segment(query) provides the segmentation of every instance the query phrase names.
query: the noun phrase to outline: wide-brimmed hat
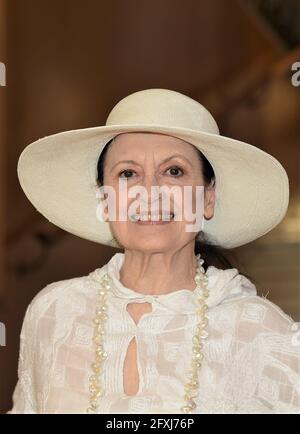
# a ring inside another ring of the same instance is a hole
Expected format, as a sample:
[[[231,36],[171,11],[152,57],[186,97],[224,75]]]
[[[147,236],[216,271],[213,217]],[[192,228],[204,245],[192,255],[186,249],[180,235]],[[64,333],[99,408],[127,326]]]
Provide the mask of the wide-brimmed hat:
[[[155,88],[138,91],[120,100],[113,108],[109,114],[105,125],[88,128],[66,131],[44,137],[28,145],[21,154],[18,163],[18,177],[23,190],[38,212],[45,216],[50,222],[68,232],[85,239],[116,247],[121,247],[114,238],[108,223],[97,218],[96,209],[100,199],[95,193],[97,187],[97,161],[106,143],[119,134],[129,132],[148,132],[166,134],[183,140],[190,143],[200,150],[210,163],[214,170],[216,178],[216,199],[213,219],[204,221],[203,231],[211,242],[226,248],[241,246],[262,236],[275,227],[285,216],[289,199],[289,184],[286,172],[277,159],[258,148],[247,143],[220,135],[218,127],[212,115],[200,103],[185,95],[172,90]]]

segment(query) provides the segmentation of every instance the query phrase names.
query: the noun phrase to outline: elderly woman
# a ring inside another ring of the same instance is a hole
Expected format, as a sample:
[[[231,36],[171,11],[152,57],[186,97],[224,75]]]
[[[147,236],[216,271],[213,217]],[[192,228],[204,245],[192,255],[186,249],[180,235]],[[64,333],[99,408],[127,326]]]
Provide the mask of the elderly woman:
[[[214,119],[202,105],[185,95],[167,89],[148,89],[127,96],[113,108],[104,126],[60,133],[34,142],[23,151],[18,166],[20,183],[29,200],[51,222],[69,232],[86,239],[123,249],[123,253],[116,253],[108,263],[86,275],[48,284],[33,300],[27,310],[22,327],[18,382],[14,393],[12,413],[300,413],[299,352],[298,325],[276,305],[258,296],[254,284],[228,262],[217,268],[218,247],[231,248],[245,244],[267,233],[283,219],[288,205],[288,180],[284,169],[276,159],[255,147],[220,135]],[[197,210],[192,221],[184,212],[180,214],[179,194],[169,197],[169,208],[161,200],[161,194],[153,200],[152,187],[163,187],[169,192],[175,187],[183,196],[188,185],[192,193],[181,211]],[[137,187],[148,194],[135,210],[132,206]],[[203,223],[188,231],[187,224],[197,219]],[[205,254],[207,245],[211,245],[211,255]],[[112,200],[107,200],[109,191],[115,193]],[[120,211],[125,211],[126,218],[120,218]],[[202,196],[197,194],[197,187],[201,187]]]

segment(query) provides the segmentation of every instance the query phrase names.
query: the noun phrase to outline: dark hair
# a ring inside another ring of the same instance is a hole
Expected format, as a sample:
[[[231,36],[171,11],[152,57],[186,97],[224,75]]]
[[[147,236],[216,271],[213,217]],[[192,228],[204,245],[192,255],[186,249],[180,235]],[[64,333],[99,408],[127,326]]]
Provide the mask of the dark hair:
[[[211,243],[202,231],[195,241],[195,245],[194,249],[195,255],[200,254],[204,261],[203,266],[206,272],[208,267],[212,265],[218,268],[224,269],[233,268],[237,265],[232,264],[232,259],[237,262],[236,258],[233,254],[232,250],[223,248]],[[205,156],[196,148],[201,165],[201,168],[205,183],[205,185],[215,185],[215,174],[211,165]],[[112,143],[113,139],[111,139],[104,147],[99,157],[97,164],[97,183],[99,186],[103,186],[104,180],[104,167],[106,155],[110,144]],[[233,259],[229,258],[230,255]]]

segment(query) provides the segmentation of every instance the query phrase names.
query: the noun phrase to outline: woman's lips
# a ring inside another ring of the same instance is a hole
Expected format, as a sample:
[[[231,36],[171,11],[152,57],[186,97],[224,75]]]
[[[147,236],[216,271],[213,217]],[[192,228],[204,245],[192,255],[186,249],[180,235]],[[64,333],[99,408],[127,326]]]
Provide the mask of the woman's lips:
[[[130,220],[133,222],[140,225],[163,225],[174,222],[174,215],[173,213],[170,215],[160,215],[150,216],[152,215],[144,216],[135,216]]]
[[[163,225],[167,224],[172,223],[175,221],[173,220],[166,221],[160,220],[156,221],[152,220],[146,221],[139,220],[135,222],[135,224],[142,225]]]

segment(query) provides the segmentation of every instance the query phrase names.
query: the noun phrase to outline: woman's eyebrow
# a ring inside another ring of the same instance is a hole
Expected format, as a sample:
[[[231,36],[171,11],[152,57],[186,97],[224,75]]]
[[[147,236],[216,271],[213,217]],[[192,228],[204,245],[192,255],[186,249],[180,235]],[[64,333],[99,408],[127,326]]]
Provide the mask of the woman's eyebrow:
[[[111,168],[113,169],[118,165],[124,163],[138,165],[140,164],[136,162],[133,160],[123,160],[118,162]]]
[[[163,160],[160,164],[162,164],[169,161],[174,158],[178,158],[182,159],[186,162],[191,166],[192,166],[191,162],[184,156],[180,154],[175,154]]]
[[[163,160],[162,161],[160,164],[163,164],[173,159],[174,158],[180,158],[184,160],[191,166],[193,165],[190,162],[187,158],[180,154],[175,154]],[[123,163],[132,164],[136,165],[141,166],[139,163],[133,160],[122,160],[118,162],[111,168],[113,169],[118,165]]]

